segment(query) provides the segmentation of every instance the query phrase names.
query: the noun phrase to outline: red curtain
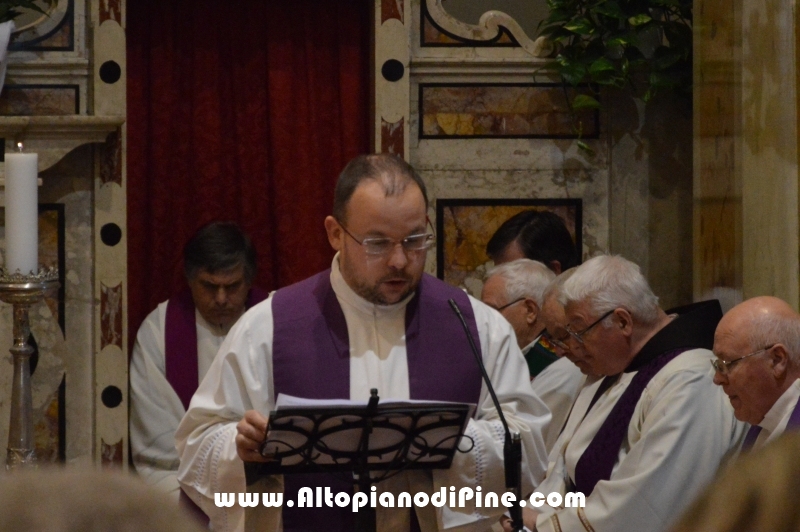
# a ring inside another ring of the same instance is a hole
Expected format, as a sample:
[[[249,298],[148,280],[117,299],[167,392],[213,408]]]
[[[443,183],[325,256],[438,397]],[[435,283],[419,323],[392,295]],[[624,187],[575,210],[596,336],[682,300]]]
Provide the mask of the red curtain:
[[[322,224],[330,210],[336,176],[350,158],[369,149],[369,2],[365,0],[235,0],[137,0],[127,5],[128,153],[128,306],[131,339],[146,314],[183,285],[181,248],[198,227],[216,219],[235,220],[253,237],[258,253],[257,285],[270,290],[295,282],[329,266],[332,255]]]

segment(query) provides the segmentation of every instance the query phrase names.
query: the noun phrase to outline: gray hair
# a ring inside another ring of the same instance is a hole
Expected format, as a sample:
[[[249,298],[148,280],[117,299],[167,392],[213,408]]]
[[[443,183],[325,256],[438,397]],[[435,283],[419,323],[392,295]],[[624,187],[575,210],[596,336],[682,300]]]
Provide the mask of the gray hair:
[[[528,259],[519,259],[514,261],[502,264],[491,269],[488,273],[487,278],[498,276],[504,278],[506,298],[509,302],[524,298],[532,298],[540,308],[543,302],[543,292],[556,275],[542,263]]]
[[[558,298],[561,296],[563,285],[576,271],[577,267],[573,267],[564,271],[560,274],[556,276],[544,291],[542,298],[543,304],[552,298]]]
[[[760,312],[754,314],[748,324],[747,336],[752,350],[765,348],[778,343],[782,344],[786,347],[790,360],[796,364],[800,364],[800,321],[796,316],[777,315],[773,313],[766,313]]]
[[[655,323],[659,315],[658,299],[652,291],[638,265],[620,256],[600,255],[589,260],[577,268],[574,274],[564,283],[559,301],[564,305],[572,302],[587,301],[595,315],[601,315],[616,308],[625,308],[637,322],[648,325]]]

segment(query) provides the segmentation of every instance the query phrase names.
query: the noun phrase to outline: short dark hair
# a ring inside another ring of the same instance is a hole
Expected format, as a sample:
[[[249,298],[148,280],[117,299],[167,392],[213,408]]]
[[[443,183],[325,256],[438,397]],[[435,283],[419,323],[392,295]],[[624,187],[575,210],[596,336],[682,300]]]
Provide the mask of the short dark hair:
[[[526,258],[538,261],[548,265],[555,260],[559,261],[562,272],[580,264],[580,257],[572,238],[562,219],[555,213],[548,211],[527,210],[514,215],[503,223],[488,242],[486,252],[490,258],[495,259],[513,242],[517,242]]]
[[[226,271],[241,265],[244,267],[245,280],[251,284],[256,272],[256,252],[251,240],[236,223],[227,221],[216,221],[201,227],[188,242],[184,249],[184,271],[187,279],[193,279],[202,269],[211,273]]]
[[[387,197],[402,193],[409,182],[415,183],[419,188],[424,198],[426,210],[428,206],[427,190],[424,182],[416,170],[404,160],[396,155],[384,153],[385,154],[360,155],[349,162],[340,174],[334,192],[333,215],[339,222],[344,222],[346,217],[346,208],[348,203],[357,187],[365,180],[372,179],[379,181],[383,186]]]

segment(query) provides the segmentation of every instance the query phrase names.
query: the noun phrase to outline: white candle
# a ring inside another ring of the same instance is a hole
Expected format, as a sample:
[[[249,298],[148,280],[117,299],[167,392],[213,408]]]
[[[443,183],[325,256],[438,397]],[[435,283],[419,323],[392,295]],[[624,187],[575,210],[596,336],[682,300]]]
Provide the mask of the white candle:
[[[37,188],[38,170],[38,155],[34,153],[5,153],[5,227],[6,245],[5,266],[7,273],[13,273],[18,270],[25,275],[38,272],[38,192]]]

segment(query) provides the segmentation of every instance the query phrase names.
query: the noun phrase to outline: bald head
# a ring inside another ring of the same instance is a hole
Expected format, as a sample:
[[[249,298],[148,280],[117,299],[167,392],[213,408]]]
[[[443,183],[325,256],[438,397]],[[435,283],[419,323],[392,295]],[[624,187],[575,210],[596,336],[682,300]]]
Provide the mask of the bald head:
[[[759,349],[773,343],[784,343],[795,363],[800,362],[800,316],[789,304],[778,298],[770,296],[759,296],[747,300],[731,309],[719,322],[715,335],[715,343],[718,337],[728,337],[738,340],[745,340],[750,348]]]
[[[765,296],[750,299],[734,307],[720,321],[715,334],[713,351],[718,360],[714,381],[728,396],[737,418],[752,424],[759,424],[781,396],[800,376],[800,317],[786,302],[774,297]]]

